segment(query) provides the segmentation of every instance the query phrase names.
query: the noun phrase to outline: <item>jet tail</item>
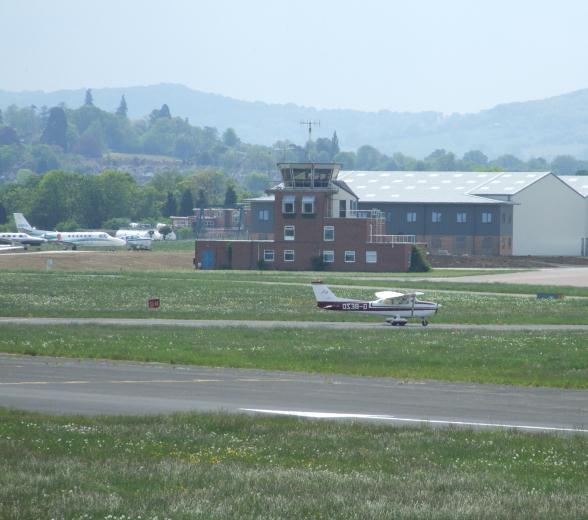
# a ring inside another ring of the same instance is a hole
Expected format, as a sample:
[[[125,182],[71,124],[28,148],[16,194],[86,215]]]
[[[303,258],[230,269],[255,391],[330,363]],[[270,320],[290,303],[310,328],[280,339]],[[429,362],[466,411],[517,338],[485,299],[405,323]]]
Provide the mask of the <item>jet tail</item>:
[[[22,213],[13,213],[16,225],[18,232],[21,232],[26,233],[33,230],[32,226],[29,223]]]
[[[318,303],[322,302],[339,301],[342,299],[338,297],[321,281],[313,281],[312,286],[315,298]]]

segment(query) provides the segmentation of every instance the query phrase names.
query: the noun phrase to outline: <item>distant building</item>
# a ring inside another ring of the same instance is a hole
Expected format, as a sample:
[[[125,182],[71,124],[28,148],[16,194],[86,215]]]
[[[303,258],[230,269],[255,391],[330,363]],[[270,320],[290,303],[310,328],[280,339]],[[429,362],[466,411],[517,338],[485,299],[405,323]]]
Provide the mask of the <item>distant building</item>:
[[[385,233],[385,220],[381,211],[359,210],[357,196],[349,186],[338,178],[340,165],[331,163],[282,163],[278,165],[283,182],[268,191],[274,198],[266,197],[250,200],[249,227],[250,236],[263,237],[267,239],[241,240],[196,240],[196,262],[204,269],[222,268],[251,269],[262,267],[284,270],[304,270],[315,269],[323,265],[336,271],[367,271],[378,272],[407,270],[411,248],[415,241],[414,235],[393,236]]]

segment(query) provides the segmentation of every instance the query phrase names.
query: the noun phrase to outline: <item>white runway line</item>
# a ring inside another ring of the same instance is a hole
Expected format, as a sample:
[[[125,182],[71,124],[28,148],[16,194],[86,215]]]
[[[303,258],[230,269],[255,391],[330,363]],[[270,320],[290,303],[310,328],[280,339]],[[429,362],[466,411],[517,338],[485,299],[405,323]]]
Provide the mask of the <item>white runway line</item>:
[[[377,415],[350,413],[318,412],[292,411],[258,409],[240,408],[241,411],[270,414],[325,419],[335,419],[339,418],[348,419],[354,418],[361,419],[382,420],[396,422],[402,422],[432,424],[481,427],[486,427],[548,431],[588,433],[588,429],[541,426],[520,425],[496,423],[490,423],[463,421],[438,420],[414,418],[403,418],[386,415]]]

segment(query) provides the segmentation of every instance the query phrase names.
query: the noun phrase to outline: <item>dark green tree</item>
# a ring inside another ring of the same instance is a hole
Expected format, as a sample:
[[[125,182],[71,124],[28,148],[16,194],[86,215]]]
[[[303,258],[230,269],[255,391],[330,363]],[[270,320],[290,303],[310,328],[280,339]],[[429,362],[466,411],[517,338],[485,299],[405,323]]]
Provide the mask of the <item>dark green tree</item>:
[[[206,207],[208,206],[208,202],[205,190],[201,188],[199,189],[198,190],[198,194],[195,205],[196,207],[201,209]]]
[[[238,145],[240,141],[234,129],[232,128],[227,128],[223,134],[222,139],[223,143],[227,146],[230,147],[234,147]]]
[[[11,127],[7,126],[0,126],[0,145],[11,145],[19,143],[19,139],[18,135],[15,130]]]
[[[180,202],[180,213],[179,211],[180,216],[192,216],[194,213],[193,208],[194,210],[194,205],[192,193],[190,189],[187,188],[183,190]]]
[[[3,116],[1,108],[0,111],[0,125],[3,125],[4,124],[3,120]]]
[[[418,246],[412,246],[411,250],[410,263],[408,271],[411,272],[429,272],[432,268],[430,264],[426,258],[426,253]]]
[[[331,142],[332,142],[331,146],[331,150],[332,158],[340,152],[340,150],[338,138],[336,131],[333,134]]]
[[[124,93],[121,98],[121,100],[119,106],[116,111],[116,116],[124,118],[127,118],[128,109]]]
[[[225,195],[224,205],[227,207],[235,206],[237,202],[237,194],[234,187],[232,185],[228,185],[226,190]]]
[[[92,89],[87,89],[85,93],[85,98],[84,105],[91,106],[95,105],[94,104],[93,100]]]
[[[0,225],[5,224],[7,220],[7,214],[5,206],[0,201]]]
[[[472,165],[479,166],[485,166],[488,162],[488,158],[485,154],[478,150],[472,150],[466,153],[465,153],[462,160],[467,163],[471,163]]]
[[[166,200],[165,204],[163,208],[163,215],[166,217],[175,216],[177,212],[177,206],[176,199],[173,193],[168,191]]]
[[[150,114],[149,118],[151,124],[155,123],[159,119],[171,119],[171,113],[168,105],[164,103],[160,109],[154,109]]]
[[[41,142],[50,145],[55,145],[59,146],[65,150],[67,147],[67,121],[66,114],[63,108],[59,107],[52,107],[49,112],[49,116],[46,127],[41,138]]]

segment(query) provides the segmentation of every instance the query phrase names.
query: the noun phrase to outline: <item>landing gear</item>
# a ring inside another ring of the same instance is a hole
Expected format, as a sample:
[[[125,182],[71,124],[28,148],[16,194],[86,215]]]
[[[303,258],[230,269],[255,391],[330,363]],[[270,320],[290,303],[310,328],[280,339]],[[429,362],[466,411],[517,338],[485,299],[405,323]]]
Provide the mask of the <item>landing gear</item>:
[[[428,325],[428,321],[425,319],[423,319],[422,322],[421,321],[423,327],[426,327]]]
[[[402,318],[395,318],[387,320],[388,323],[393,326],[404,326],[407,324],[407,320]]]

